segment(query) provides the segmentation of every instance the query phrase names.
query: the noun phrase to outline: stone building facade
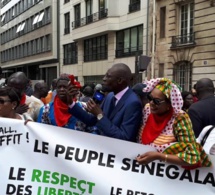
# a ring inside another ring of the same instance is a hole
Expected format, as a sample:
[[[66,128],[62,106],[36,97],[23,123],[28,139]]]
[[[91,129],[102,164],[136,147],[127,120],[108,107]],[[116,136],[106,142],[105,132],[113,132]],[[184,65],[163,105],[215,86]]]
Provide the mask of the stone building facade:
[[[156,39],[155,58],[155,77],[162,77],[164,76],[172,79],[181,85],[183,90],[190,90],[198,79],[207,77],[215,81],[215,8],[215,4],[213,0],[155,0],[156,20],[156,29],[154,34]],[[150,11],[152,12],[153,5],[154,5],[152,0],[150,3]],[[151,30],[151,35],[153,35],[152,28]],[[152,19],[150,19],[150,23],[152,23]]]

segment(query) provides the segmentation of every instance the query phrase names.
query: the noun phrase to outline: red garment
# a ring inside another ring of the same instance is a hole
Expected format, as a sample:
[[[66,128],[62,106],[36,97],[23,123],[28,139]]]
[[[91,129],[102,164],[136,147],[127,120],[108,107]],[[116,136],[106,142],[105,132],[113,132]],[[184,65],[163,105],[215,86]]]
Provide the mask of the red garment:
[[[63,127],[64,126],[67,124],[69,120],[72,116],[68,111],[68,105],[61,101],[58,96],[55,96],[54,103],[54,114],[57,126]]]
[[[195,96],[193,96],[193,101],[194,103],[198,101],[198,98]]]
[[[142,137],[142,143],[145,144],[149,144],[153,142],[160,134],[162,131],[166,126],[169,121],[173,115],[173,109],[171,108],[172,109],[168,112],[162,115],[153,114],[151,113],[148,117],[146,124],[143,130]]]
[[[198,162],[198,163],[191,166],[183,166],[181,167],[187,170],[192,170],[197,168],[202,167],[201,161]]]
[[[20,101],[20,105],[24,105],[26,101],[26,94],[23,94]]]

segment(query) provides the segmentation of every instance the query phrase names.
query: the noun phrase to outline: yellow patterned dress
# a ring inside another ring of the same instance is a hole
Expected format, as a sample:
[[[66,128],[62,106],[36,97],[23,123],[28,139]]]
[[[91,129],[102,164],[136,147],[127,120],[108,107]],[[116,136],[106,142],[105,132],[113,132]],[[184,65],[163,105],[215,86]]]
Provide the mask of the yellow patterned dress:
[[[174,114],[160,134],[153,142],[148,145],[150,145],[157,149],[158,152],[177,155],[179,158],[188,163],[194,165],[198,164],[205,167],[211,166],[211,163],[208,156],[203,149],[196,141],[196,139],[194,133],[192,129],[192,124],[190,119],[187,113],[181,110],[178,114]],[[142,126],[140,130],[138,139],[139,143],[142,143],[142,133],[145,125],[150,114],[150,106],[146,105],[144,109],[143,125]]]

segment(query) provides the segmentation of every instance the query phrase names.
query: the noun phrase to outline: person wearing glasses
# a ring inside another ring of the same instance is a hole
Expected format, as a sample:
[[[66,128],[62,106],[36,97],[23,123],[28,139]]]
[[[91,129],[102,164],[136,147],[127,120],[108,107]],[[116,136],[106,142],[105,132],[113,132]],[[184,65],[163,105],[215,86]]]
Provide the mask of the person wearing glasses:
[[[13,88],[8,86],[0,88],[0,117],[10,118],[13,119],[17,119],[24,120],[24,116],[20,114],[16,113],[16,109],[18,105],[19,106],[21,98],[21,93]]]
[[[192,127],[191,121],[187,113],[182,110],[183,102],[180,90],[178,86],[173,82],[166,78],[157,78],[146,82],[147,87],[142,90],[145,92],[150,92],[148,95],[149,104],[145,105],[144,111],[143,124],[140,130],[138,138],[139,143],[146,145],[150,145],[156,149],[156,151],[151,151],[137,156],[136,160],[141,164],[147,164],[155,160],[158,160],[174,164],[180,165],[185,168],[191,169],[203,166],[210,166],[211,163],[207,155],[200,144],[197,143]]]

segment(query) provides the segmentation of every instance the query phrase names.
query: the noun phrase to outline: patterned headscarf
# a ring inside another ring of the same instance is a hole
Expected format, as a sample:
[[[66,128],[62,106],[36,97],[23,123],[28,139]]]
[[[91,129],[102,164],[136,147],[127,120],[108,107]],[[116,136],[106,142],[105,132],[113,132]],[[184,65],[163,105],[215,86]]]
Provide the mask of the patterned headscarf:
[[[170,101],[172,106],[175,113],[179,113],[182,108],[183,104],[183,100],[181,95],[181,91],[179,86],[169,79],[167,78],[155,78],[157,79],[153,79],[143,82],[148,86],[142,90],[144,91],[142,92],[150,92],[155,88],[159,89]]]

